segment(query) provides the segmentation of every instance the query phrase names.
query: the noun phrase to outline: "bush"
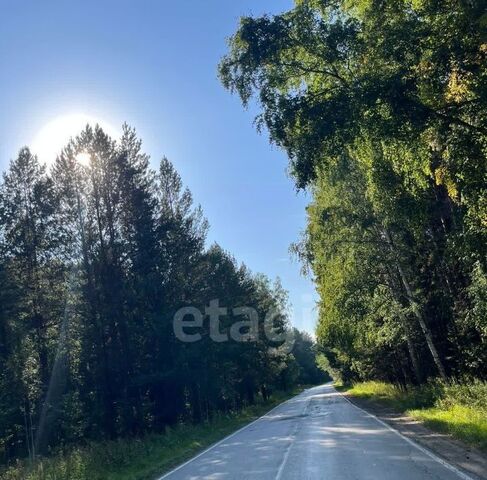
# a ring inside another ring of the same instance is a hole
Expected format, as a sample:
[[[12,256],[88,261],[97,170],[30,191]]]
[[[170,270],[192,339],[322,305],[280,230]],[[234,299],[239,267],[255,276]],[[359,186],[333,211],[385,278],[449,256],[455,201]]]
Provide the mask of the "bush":
[[[444,393],[442,397],[437,400],[437,407],[446,409],[456,405],[465,406],[475,408],[487,413],[487,383],[476,379],[473,380],[460,382],[456,382],[444,387]]]

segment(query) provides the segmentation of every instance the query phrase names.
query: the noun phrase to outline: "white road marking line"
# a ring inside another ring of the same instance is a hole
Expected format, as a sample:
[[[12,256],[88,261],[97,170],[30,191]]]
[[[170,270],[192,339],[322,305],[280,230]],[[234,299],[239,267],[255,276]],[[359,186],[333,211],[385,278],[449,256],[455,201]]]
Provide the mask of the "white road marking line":
[[[300,425],[300,421],[296,419],[296,424],[292,434],[291,435],[291,439],[279,468],[275,478],[275,480],[280,480],[281,478],[290,453],[298,430]],[[314,397],[310,396],[303,410],[303,415],[306,414],[310,401]]]
[[[224,442],[253,425],[259,421],[263,419],[270,414],[279,407],[295,399],[304,393],[308,391],[307,389],[299,394],[277,405],[268,412],[255,420],[236,431],[214,444],[209,447],[200,453],[157,479],[158,480],[162,480],[167,478],[171,475],[197,459],[213,449],[220,445]]]
[[[376,420],[377,422],[396,434],[408,443],[429,457],[442,465],[446,468],[458,475],[462,480],[476,480],[475,478],[470,476],[466,474],[456,467],[452,465],[435,454],[434,453],[418,444],[395,429],[385,422],[381,420],[376,416],[357,406],[352,402],[345,396],[340,392],[335,389],[336,392],[351,405],[368,416]]]

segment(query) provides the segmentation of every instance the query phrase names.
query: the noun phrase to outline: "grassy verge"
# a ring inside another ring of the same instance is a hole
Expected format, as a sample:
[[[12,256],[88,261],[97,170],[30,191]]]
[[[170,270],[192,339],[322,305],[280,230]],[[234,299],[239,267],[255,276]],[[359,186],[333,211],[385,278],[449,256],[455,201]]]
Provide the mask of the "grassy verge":
[[[355,384],[349,387],[341,387],[340,390],[345,390],[354,397],[368,399],[398,411],[405,412],[412,417],[422,421],[429,427],[435,430],[447,433],[472,445],[487,451],[487,383],[476,380],[470,382],[456,383],[445,385],[439,382],[432,382],[420,387],[410,387],[406,390],[388,383],[372,381]]]
[[[151,435],[137,439],[122,439],[115,441],[94,443],[86,446],[72,449],[68,452],[61,452],[51,457],[41,459],[31,467],[25,462],[21,462],[0,473],[0,480],[152,480],[177,465],[246,424],[261,416],[278,404],[300,392],[301,388],[291,392],[274,394],[271,400],[248,407],[236,414],[216,417],[210,423],[195,425],[181,425],[165,432],[167,434]]]

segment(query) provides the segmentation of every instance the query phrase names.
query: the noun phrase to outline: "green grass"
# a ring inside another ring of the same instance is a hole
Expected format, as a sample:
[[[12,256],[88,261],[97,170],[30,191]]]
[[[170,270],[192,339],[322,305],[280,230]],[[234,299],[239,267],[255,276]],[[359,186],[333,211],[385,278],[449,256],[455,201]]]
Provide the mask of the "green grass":
[[[441,397],[441,388],[440,384],[434,383],[427,384],[421,387],[411,387],[406,390],[400,388],[392,384],[376,381],[369,381],[367,382],[353,384],[352,387],[344,387],[351,396],[372,400],[396,410],[402,411],[433,406],[437,398]]]
[[[248,407],[236,414],[217,417],[209,423],[196,425],[181,425],[169,430],[165,434],[151,435],[137,439],[122,439],[115,441],[93,443],[87,446],[74,448],[66,452],[61,452],[51,457],[41,459],[30,467],[26,461],[21,461],[0,473],[0,480],[152,480],[177,465],[246,424],[261,416],[278,404],[300,392],[297,390],[292,392],[274,394],[271,400]]]
[[[487,383],[477,380],[455,383],[447,385],[437,382],[431,382],[419,387],[410,387],[405,390],[389,383],[373,381],[357,383],[349,387],[342,387],[341,390],[345,390],[354,397],[368,399],[398,411],[404,412],[416,419],[423,421],[426,425],[435,430],[450,434],[454,437],[462,440],[471,445],[487,451]]]
[[[481,412],[471,408],[458,405],[456,405],[445,410],[433,407],[428,409],[412,410],[408,412],[413,417],[421,420],[432,429],[450,434],[457,438],[487,451],[487,416],[485,412]]]

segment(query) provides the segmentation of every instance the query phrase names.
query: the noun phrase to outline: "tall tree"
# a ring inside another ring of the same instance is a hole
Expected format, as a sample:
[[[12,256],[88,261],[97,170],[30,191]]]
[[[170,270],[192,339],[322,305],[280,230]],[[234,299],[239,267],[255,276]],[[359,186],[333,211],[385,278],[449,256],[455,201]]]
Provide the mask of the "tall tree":
[[[220,76],[225,87],[238,94],[246,105],[255,94],[262,108],[257,124],[267,127],[272,141],[286,150],[290,159],[290,168],[299,188],[311,188],[318,211],[312,206],[308,236],[319,229],[327,245],[353,241],[355,246],[334,248],[335,256],[328,255],[320,244],[311,238],[303,257],[311,260],[322,296],[322,315],[318,329],[324,348],[341,350],[332,356],[343,365],[352,365],[359,356],[355,325],[346,326],[345,344],[339,345],[337,338],[328,337],[330,317],[341,318],[345,327],[349,306],[325,297],[335,278],[320,274],[334,263],[358,261],[366,252],[366,275],[356,276],[362,269],[352,264],[346,272],[336,272],[341,287],[354,277],[354,288],[368,292],[365,298],[378,295],[390,306],[380,319],[401,327],[409,355],[408,368],[416,371],[416,378],[424,379],[417,360],[418,332],[422,338],[418,349],[422,355],[425,345],[440,377],[469,371],[458,345],[458,326],[465,308],[475,263],[485,264],[487,242],[485,223],[486,138],[485,121],[487,109],[485,75],[485,1],[461,3],[423,0],[416,2],[361,0],[344,1],[302,0],[289,12],[271,17],[243,18],[236,34],[229,41],[230,50],[220,63]],[[362,307],[352,319],[358,324],[368,316]],[[341,198],[333,202],[337,181],[342,185]],[[362,245],[380,245],[378,252]],[[380,326],[371,324],[369,330],[376,333]],[[329,215],[331,206],[342,215]],[[482,342],[479,329],[472,336]],[[343,171],[344,160],[353,167]],[[360,192],[350,203],[354,188]],[[404,369],[401,361],[397,360],[398,372]],[[355,233],[351,241],[345,235]],[[380,262],[370,261],[378,255]]]
[[[2,229],[2,253],[4,270],[11,283],[18,292],[10,308],[3,332],[16,331],[13,354],[16,358],[17,366],[23,370],[22,376],[24,412],[29,421],[33,417],[39,425],[30,448],[43,451],[46,447],[50,433],[48,417],[52,406],[48,403],[50,391],[57,386],[52,383],[50,374],[53,363],[52,346],[59,338],[62,314],[66,296],[65,267],[58,257],[60,241],[56,227],[56,216],[57,201],[52,182],[46,175],[45,170],[26,147],[10,165],[9,171],[5,173],[0,191],[0,222]]]

